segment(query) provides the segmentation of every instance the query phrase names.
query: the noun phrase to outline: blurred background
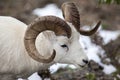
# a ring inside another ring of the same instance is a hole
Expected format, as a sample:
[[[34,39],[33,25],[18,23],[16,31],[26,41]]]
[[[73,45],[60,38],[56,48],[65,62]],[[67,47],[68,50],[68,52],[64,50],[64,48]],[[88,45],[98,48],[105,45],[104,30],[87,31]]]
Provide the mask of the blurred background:
[[[100,5],[100,1],[102,2],[103,1],[103,2],[106,1],[108,0],[5,0],[0,0],[0,15],[11,16],[15,17],[24,22],[28,24],[32,21],[30,20],[35,20],[33,19],[37,17],[37,16],[32,14],[32,11],[37,8],[42,8],[46,6],[48,4],[52,4],[52,3],[56,5],[59,9],[61,6],[61,4],[67,1],[70,1],[77,2],[76,4],[80,12],[81,18],[81,25],[88,24],[90,24],[96,21],[97,20],[102,20],[103,26],[106,29],[113,30],[120,29],[120,22],[119,24],[120,20],[120,5],[115,3],[112,3],[113,1],[118,1],[119,4],[120,2],[120,0],[110,0],[107,1],[111,1],[111,3],[108,2],[106,3],[108,4],[104,3],[101,3]],[[107,27],[108,26],[110,27]]]
[[[120,80],[120,0],[0,0],[0,16],[10,16],[14,17],[27,24],[29,24],[36,18],[40,16],[51,15],[57,16],[63,18],[62,16],[61,7],[62,3],[69,1],[74,2],[78,8],[80,15],[81,27],[93,27],[93,23],[94,25],[97,21],[101,20],[102,22],[100,30],[94,35],[89,37],[81,36],[80,43],[83,44],[84,49],[85,49],[88,56],[91,61],[90,63],[92,64],[92,68],[90,71],[87,67],[83,70],[73,69],[67,66],[58,69],[56,70],[58,71],[53,73],[53,77],[57,80]],[[95,56],[90,56],[91,54]],[[96,55],[97,57],[97,58],[95,57]]]

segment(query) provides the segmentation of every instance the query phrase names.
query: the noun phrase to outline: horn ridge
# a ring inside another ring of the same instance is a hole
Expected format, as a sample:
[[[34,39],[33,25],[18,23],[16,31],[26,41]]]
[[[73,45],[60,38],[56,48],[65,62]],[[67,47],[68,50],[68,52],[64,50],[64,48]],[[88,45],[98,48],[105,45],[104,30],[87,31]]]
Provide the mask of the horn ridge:
[[[67,2],[63,4],[61,8],[62,8],[63,15],[66,21],[67,21],[73,24],[77,31],[79,30],[80,24],[80,17],[79,12],[75,4],[71,2]]]

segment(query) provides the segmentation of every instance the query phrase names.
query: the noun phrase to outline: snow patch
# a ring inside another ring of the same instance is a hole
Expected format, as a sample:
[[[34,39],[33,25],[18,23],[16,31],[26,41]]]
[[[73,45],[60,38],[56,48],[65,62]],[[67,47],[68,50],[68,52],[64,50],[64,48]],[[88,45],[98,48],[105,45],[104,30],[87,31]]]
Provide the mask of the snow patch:
[[[49,68],[49,69],[51,73],[53,73],[57,72],[58,69],[68,67],[72,69],[76,69],[77,68],[73,65],[63,64],[57,63],[53,65]]]
[[[51,4],[47,5],[43,8],[35,8],[37,9],[33,10],[33,14],[40,16],[46,16],[51,15],[59,17],[63,19],[62,12],[55,4]]]
[[[110,74],[116,71],[116,69],[113,65],[109,65],[103,64],[102,66],[104,67],[103,72],[106,74]]]
[[[37,73],[37,72],[33,74],[27,79],[30,80],[42,80],[38,74]]]
[[[104,30],[100,30],[99,35],[103,38],[104,44],[106,44],[110,42],[112,40],[113,40],[117,39],[120,34],[120,31],[114,31]]]
[[[65,64],[61,64],[57,63],[53,65],[50,67],[50,72],[53,73],[57,71],[57,70],[61,68],[64,68],[69,65]]]

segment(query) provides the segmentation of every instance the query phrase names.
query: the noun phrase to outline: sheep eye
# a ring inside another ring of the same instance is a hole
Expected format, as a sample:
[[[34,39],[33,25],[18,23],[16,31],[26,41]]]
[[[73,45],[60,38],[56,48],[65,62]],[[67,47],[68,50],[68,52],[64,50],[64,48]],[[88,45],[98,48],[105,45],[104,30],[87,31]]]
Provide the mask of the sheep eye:
[[[67,49],[68,46],[64,44],[65,45],[61,45],[61,47],[65,48],[66,47]]]
[[[61,47],[66,49],[67,52],[69,50],[68,46],[64,44],[65,45],[61,45]]]

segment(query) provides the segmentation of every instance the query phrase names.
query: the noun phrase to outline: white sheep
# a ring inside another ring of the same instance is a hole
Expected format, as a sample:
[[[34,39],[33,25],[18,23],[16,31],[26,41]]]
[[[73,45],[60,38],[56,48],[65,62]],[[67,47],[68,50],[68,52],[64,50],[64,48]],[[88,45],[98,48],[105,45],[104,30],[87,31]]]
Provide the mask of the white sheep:
[[[63,15],[65,19],[65,21],[57,17],[53,16],[47,16],[41,17],[37,19],[29,25],[24,24],[24,23],[14,18],[6,16],[0,16],[0,75],[9,74],[15,75],[15,78],[24,77],[22,78],[27,77],[33,73],[37,71],[44,70],[48,68],[53,64],[56,63],[62,63],[73,64],[77,67],[83,67],[88,63],[88,59],[79,42],[79,38],[80,34],[86,35],[90,35],[94,34],[97,30],[100,24],[100,22],[97,24],[95,28],[89,31],[86,31],[79,29],[80,24],[79,13],[74,3],[64,3],[62,6]],[[5,80],[7,79],[2,79]]]

